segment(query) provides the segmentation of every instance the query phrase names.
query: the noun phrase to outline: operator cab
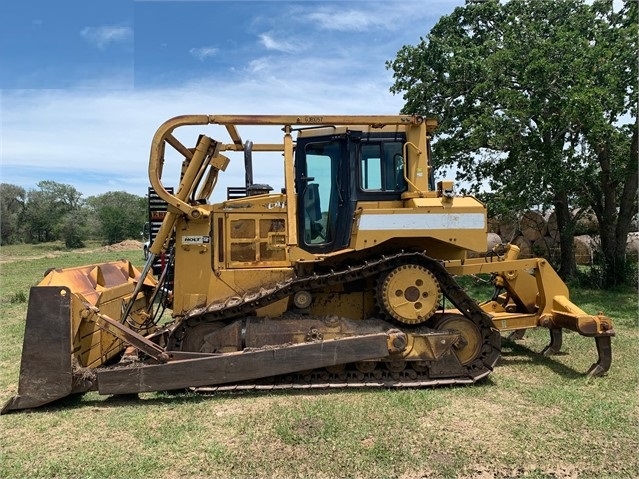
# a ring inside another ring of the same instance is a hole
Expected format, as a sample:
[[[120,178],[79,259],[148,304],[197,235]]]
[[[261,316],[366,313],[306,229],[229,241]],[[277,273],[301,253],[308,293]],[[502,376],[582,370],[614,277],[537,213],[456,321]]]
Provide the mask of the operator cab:
[[[353,217],[357,201],[387,201],[400,200],[407,187],[405,176],[403,152],[406,137],[404,132],[377,132],[373,133],[351,130],[343,128],[302,129],[297,139],[295,154],[295,185],[298,196],[298,233],[301,248],[312,253],[329,253],[349,246]]]

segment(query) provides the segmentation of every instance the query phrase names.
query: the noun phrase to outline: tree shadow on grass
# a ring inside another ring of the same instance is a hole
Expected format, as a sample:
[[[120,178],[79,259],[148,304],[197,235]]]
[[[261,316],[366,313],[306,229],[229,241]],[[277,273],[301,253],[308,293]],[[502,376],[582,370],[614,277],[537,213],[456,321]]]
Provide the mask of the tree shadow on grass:
[[[30,413],[53,413],[64,410],[85,409],[97,408],[102,409],[106,409],[128,407],[135,407],[153,405],[169,404],[173,405],[186,404],[194,404],[207,400],[207,396],[191,392],[182,392],[171,394],[164,392],[159,393],[145,393],[145,396],[148,394],[154,394],[151,397],[141,397],[137,394],[132,394],[105,396],[95,396],[90,393],[84,394],[80,393],[70,395],[47,404],[33,409],[25,409]],[[9,413],[20,412],[18,411],[12,411]]]
[[[578,371],[553,359],[559,356],[566,356],[569,354],[562,351],[552,356],[545,356],[540,352],[534,350],[520,343],[504,338],[503,339],[501,359],[498,365],[498,368],[519,365],[526,365],[530,364],[542,367],[547,367],[557,374],[567,379],[583,379],[587,377],[587,373]]]

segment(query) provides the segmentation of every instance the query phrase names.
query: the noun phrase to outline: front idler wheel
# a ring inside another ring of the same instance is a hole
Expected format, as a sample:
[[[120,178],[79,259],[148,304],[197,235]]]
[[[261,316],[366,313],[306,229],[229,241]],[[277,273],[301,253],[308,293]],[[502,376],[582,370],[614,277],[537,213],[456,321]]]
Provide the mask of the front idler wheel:
[[[472,363],[479,355],[481,351],[483,342],[480,328],[473,322],[461,314],[454,314],[451,313],[442,315],[435,325],[435,329],[443,331],[446,330],[460,334],[461,338],[452,348],[459,361],[464,366]]]

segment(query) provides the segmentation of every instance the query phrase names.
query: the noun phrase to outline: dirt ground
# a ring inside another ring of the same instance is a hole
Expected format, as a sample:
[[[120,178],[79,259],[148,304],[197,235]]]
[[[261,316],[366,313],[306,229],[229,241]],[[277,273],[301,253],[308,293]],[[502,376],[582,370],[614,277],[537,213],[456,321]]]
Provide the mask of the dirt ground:
[[[139,241],[130,239],[111,245],[105,246],[101,249],[105,251],[115,251],[134,250],[143,248],[143,243]]]
[[[16,256],[9,254],[0,251],[0,264],[9,263],[17,261],[32,260],[47,258],[51,259],[70,253],[68,252],[79,253],[93,253],[102,251],[112,252],[134,250],[143,250],[143,243],[140,241],[129,239],[118,243],[97,248],[82,248],[75,250],[65,250],[53,251],[47,254],[28,256]]]

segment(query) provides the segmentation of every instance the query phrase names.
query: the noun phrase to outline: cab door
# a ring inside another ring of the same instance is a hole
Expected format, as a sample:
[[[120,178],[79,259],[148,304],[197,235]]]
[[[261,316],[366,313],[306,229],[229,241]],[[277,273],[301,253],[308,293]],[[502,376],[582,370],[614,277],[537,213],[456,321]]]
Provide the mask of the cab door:
[[[355,204],[352,198],[352,176],[349,159],[355,148],[350,140],[351,134],[299,138],[296,149],[296,189],[298,201],[298,235],[301,248],[312,253],[327,253],[348,247]]]

